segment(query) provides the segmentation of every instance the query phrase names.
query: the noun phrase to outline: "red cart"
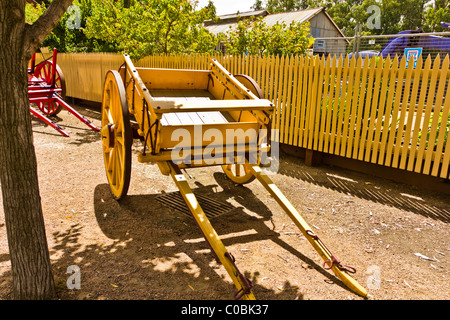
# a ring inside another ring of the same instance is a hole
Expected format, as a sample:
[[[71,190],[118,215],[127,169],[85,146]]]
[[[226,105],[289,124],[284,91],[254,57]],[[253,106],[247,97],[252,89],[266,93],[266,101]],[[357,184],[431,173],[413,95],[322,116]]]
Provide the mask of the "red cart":
[[[56,115],[64,108],[75,116],[89,127],[95,131],[100,131],[97,127],[92,124],[92,121],[83,116],[64,101],[66,88],[64,76],[61,69],[57,64],[57,50],[53,48],[53,54],[51,59],[46,59],[36,65],[36,53],[34,53],[31,61],[31,65],[28,71],[28,89],[30,108],[30,112],[35,116],[49,125],[66,137],[70,136],[62,127],[47,117]],[[32,105],[36,105],[40,112]]]

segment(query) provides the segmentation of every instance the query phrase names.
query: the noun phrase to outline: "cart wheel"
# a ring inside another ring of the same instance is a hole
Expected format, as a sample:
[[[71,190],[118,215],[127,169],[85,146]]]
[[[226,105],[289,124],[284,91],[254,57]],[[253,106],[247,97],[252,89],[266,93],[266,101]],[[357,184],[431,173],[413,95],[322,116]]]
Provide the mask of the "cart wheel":
[[[227,177],[234,182],[238,184],[244,184],[252,182],[255,178],[249,169],[245,165],[241,164],[228,164],[226,165],[222,165],[222,168]],[[259,86],[254,79],[246,75],[239,74],[241,75],[234,75],[234,77],[259,98],[262,99],[265,97],[262,91]]]
[[[49,85],[52,83],[52,70],[53,62],[50,60],[46,60],[36,66],[34,74],[35,77],[42,79]],[[37,105],[38,107],[45,115],[50,116],[56,115],[62,110],[62,106],[59,102],[55,101],[39,102]],[[66,88],[65,79],[61,69],[57,64],[56,66],[56,71],[55,84],[57,88],[61,88],[61,96],[64,100],[66,97]]]
[[[102,109],[102,127],[101,132],[104,158],[107,177],[113,196],[117,201],[126,196],[130,182],[131,170],[131,158],[132,134],[125,88],[119,73],[114,70],[107,73],[104,86]]]
[[[259,98],[264,100],[264,94],[261,89],[260,87],[254,79],[249,76],[242,74],[238,74],[240,75],[234,75],[235,78],[248,89]]]
[[[247,167],[243,164],[229,164],[225,165],[222,165],[222,168],[227,177],[235,183],[240,184],[244,184],[252,182],[255,178],[255,177]]]

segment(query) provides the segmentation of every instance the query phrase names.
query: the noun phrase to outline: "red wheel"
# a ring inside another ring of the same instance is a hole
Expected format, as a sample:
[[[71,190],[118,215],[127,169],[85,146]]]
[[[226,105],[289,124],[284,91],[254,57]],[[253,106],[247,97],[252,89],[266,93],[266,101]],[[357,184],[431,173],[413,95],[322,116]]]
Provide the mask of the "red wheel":
[[[47,60],[36,66],[34,76],[43,80],[50,86],[52,82],[52,73],[53,61]],[[62,106],[59,102],[55,101],[48,101],[46,102],[39,102],[37,105],[38,107],[45,115],[50,116],[58,114],[62,110]],[[60,94],[63,99],[65,99],[66,89],[65,79],[61,69],[57,64],[56,69],[55,84],[56,88],[60,88],[61,92]]]

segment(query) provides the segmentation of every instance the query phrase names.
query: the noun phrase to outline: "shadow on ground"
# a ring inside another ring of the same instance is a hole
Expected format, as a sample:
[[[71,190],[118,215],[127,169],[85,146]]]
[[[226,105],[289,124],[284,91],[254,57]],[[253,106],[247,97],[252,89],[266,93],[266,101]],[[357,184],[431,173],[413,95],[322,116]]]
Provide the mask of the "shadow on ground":
[[[411,186],[384,180],[383,179],[334,167],[325,166],[317,168],[304,166],[303,160],[284,154],[283,153],[279,169],[278,174],[288,176],[315,185],[327,188],[348,195],[419,214],[429,218],[440,220],[447,223],[450,223],[450,205],[448,201],[448,195],[434,193]]]
[[[145,296],[135,295],[135,299],[232,299],[236,289],[227,274],[220,270],[220,263],[214,257],[193,218],[171,209],[159,202],[154,194],[146,195],[130,195],[119,203],[112,199],[109,187],[106,183],[97,186],[94,192],[95,215],[99,226],[104,234],[112,240],[111,244],[81,247],[78,240],[83,231],[82,225],[74,225],[67,232],[53,234],[55,241],[51,254],[60,256],[55,263],[60,295],[62,299],[98,298],[119,299],[124,296],[133,297],[133,292],[145,292]],[[249,189],[241,186],[240,194],[246,202],[258,206],[258,212],[262,215],[261,219],[249,216],[239,207],[211,221],[219,235],[240,234],[236,237],[227,237],[223,240],[225,247],[237,243],[245,243],[265,239],[270,239],[306,262],[333,281],[342,286],[339,280],[326,272],[318,265],[279,239],[277,234],[262,222],[270,218],[271,214],[267,208],[261,210],[263,203],[255,203],[257,200]],[[303,295],[298,287],[285,280],[282,292],[276,293],[259,283],[259,270],[253,270],[244,274],[254,285],[253,289],[257,298],[283,300],[303,299]],[[66,267],[74,264],[79,265],[87,287],[96,288],[95,292],[70,292],[65,287]],[[213,194],[220,201],[226,201],[232,193],[223,192]],[[199,186],[199,192],[207,194],[213,190],[213,186]],[[237,265],[245,269],[245,260],[237,260]],[[225,178],[218,176],[217,180],[226,183]],[[252,231],[248,236],[245,231]],[[250,224],[252,229],[247,229]]]
[[[57,115],[45,116],[51,121],[58,125],[72,137],[75,137],[75,140],[72,139],[67,143],[77,145],[81,145],[87,143],[91,143],[100,140],[100,133],[91,129],[79,119],[68,111],[64,109]],[[62,139],[66,138],[56,130],[52,128],[46,123],[33,116],[31,116],[32,122],[33,132],[46,135],[54,136],[58,136]],[[73,108],[79,113],[87,119],[91,121],[96,120],[101,121],[101,114],[98,108],[80,105],[74,105]],[[36,108],[39,113],[40,111]]]
[[[133,296],[133,284],[136,292],[146,292],[145,296],[136,296],[136,299],[232,299],[236,290],[228,275],[219,269],[220,262],[216,261],[193,218],[169,208],[158,201],[156,194],[128,196],[120,202],[113,201],[108,184],[102,184],[97,186],[94,192],[94,203],[96,219],[101,230],[113,243],[105,246],[97,245],[82,248],[77,244],[83,227],[75,224],[71,230],[53,235],[57,243],[52,249],[62,253],[55,265],[61,279],[68,277],[58,266],[79,265],[83,273],[83,281],[94,282],[87,286],[99,289],[95,292],[81,294],[91,298],[99,298],[118,299],[125,294]],[[268,239],[294,255],[322,274],[331,282],[345,288],[341,281],[326,271],[319,265],[280,239],[278,234],[263,222],[271,220],[271,212],[254,195],[251,190],[243,186],[236,186],[221,173],[217,173],[213,176],[224,191],[214,192],[216,185],[204,186],[200,185],[193,190],[205,195],[212,195],[216,200],[225,202],[232,196],[239,194],[235,199],[241,206],[210,220],[219,236],[225,236],[223,242],[226,247],[238,243],[245,243]],[[245,275],[254,285],[253,289],[258,299],[294,300],[303,298],[303,294],[297,286],[291,285],[289,281],[285,281],[281,292],[276,293],[260,284],[259,270],[252,270],[250,275],[247,271]],[[64,283],[60,283],[62,298],[70,298]],[[249,216],[242,209],[257,210],[260,217]],[[237,265],[245,269],[245,259],[238,259]],[[229,188],[239,188],[238,192]]]

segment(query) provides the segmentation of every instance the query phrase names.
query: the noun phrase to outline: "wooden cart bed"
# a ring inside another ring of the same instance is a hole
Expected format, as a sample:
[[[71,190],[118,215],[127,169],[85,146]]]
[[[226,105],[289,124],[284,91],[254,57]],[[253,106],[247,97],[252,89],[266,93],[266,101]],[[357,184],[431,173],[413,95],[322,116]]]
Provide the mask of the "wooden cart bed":
[[[166,113],[162,115],[161,123],[163,126],[172,125],[192,125],[215,124],[223,124],[235,121],[227,112],[213,111],[205,111],[203,112],[182,112]],[[214,96],[207,90],[171,90],[158,89],[149,91],[155,101],[175,101],[179,102],[186,101],[197,101],[214,100]]]

